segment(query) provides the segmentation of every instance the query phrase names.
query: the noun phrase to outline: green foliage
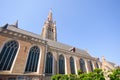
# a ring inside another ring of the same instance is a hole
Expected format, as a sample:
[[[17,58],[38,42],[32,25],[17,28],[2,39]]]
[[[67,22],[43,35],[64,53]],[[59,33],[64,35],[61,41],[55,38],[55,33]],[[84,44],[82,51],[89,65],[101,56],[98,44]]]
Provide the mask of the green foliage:
[[[102,70],[103,69],[94,69],[94,71],[89,73],[82,73],[82,71],[80,70],[78,70],[78,75],[72,74],[66,75],[58,74],[51,77],[51,80],[105,80]],[[112,71],[112,74],[109,75],[110,80],[120,80],[120,68],[117,69]]]
[[[69,80],[77,80],[77,75],[73,74],[70,74],[69,76]]]
[[[63,75],[61,78],[61,80],[69,80],[69,79],[68,75]]]
[[[110,80],[120,80],[120,68],[114,70],[113,69],[112,74],[109,75]]]
[[[94,73],[93,71],[94,77],[93,75],[94,79],[95,80],[105,80],[102,70],[103,69],[94,69]]]
[[[82,72],[83,71],[79,70],[77,71],[78,75],[82,74]]]
[[[89,73],[83,73],[79,75],[78,73],[78,79],[81,80],[105,80],[102,70],[103,69],[94,69],[94,71]]]
[[[78,75],[72,74],[68,75],[64,75],[58,74],[51,77],[52,80],[105,80],[102,70],[103,69],[96,69],[92,72],[88,73],[82,73],[81,70],[78,70]]]
[[[84,73],[80,75],[78,75],[78,80],[93,80],[91,76],[90,78],[91,74],[92,73],[86,74],[88,73]]]

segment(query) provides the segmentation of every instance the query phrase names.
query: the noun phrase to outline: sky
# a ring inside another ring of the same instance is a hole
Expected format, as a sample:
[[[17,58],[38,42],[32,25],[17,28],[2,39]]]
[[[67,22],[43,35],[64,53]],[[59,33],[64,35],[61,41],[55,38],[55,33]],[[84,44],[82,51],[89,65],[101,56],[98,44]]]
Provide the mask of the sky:
[[[88,50],[89,54],[92,56],[101,58],[103,56],[109,61],[113,62],[120,65],[120,0],[0,0],[0,26],[2,26],[7,23],[12,24],[16,22],[17,19],[19,28],[32,32],[36,34],[41,34],[42,29],[45,21],[47,18],[50,9],[52,9],[53,17],[55,21],[56,19],[57,31],[57,37],[58,41],[78,48]]]

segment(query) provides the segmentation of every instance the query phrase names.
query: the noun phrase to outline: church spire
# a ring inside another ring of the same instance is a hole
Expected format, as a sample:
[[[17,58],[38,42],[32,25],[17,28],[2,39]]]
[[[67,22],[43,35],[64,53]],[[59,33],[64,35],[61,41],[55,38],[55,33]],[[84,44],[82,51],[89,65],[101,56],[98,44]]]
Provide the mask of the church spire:
[[[11,25],[15,27],[18,28],[18,19],[16,22]]]
[[[52,21],[52,9],[51,9],[48,15],[48,21]]]
[[[53,21],[52,16],[52,11],[51,9],[48,15],[47,19],[44,24],[41,35],[42,37],[48,39],[52,40],[57,41],[57,36],[56,23],[57,22]]]
[[[18,19],[13,25],[16,27],[18,27]]]

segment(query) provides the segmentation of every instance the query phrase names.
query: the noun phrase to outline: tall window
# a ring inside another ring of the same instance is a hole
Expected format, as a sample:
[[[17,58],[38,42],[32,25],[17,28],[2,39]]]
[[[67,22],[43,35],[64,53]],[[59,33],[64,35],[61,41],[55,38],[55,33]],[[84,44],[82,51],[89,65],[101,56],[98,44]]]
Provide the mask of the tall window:
[[[97,62],[96,63],[96,67],[99,68],[99,66]]]
[[[40,50],[37,46],[34,46],[30,49],[28,58],[26,66],[25,72],[36,72],[37,70],[38,62],[39,58]]]
[[[16,78],[8,78],[8,80],[16,80]]]
[[[45,73],[50,74],[52,74],[52,70],[53,60],[53,55],[49,52],[48,51],[46,58],[46,64]]]
[[[93,73],[93,65],[91,61],[89,61],[90,69]]]
[[[64,57],[65,56],[61,55],[59,57],[59,74],[65,74],[65,62]]]
[[[82,72],[86,72],[86,69],[84,60],[81,58],[79,62],[80,62],[80,68]]]
[[[71,74],[75,74],[75,71],[74,60],[71,56],[70,59],[70,66]]]
[[[10,41],[6,43],[5,44],[0,54],[0,70],[10,70],[14,60],[19,46],[18,42],[15,41],[15,40],[11,40],[13,41]]]

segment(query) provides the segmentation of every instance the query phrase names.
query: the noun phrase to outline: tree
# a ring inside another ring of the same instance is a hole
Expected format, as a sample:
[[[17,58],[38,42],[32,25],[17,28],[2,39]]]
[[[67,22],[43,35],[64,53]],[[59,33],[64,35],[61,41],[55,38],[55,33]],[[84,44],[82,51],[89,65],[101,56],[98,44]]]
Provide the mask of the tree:
[[[105,80],[102,70],[103,69],[94,69],[94,71],[89,73],[84,73],[80,70],[78,70],[78,75],[73,74],[67,75],[63,75],[59,74],[52,76],[52,78],[50,79],[55,80]]]
[[[78,71],[78,79],[81,80],[105,80],[102,70],[103,69],[94,69],[94,71],[93,72],[85,73],[80,73],[82,72]]]
[[[116,68],[118,69],[113,70],[111,74],[110,73],[108,77],[111,79],[109,80],[120,80],[120,68]]]
[[[93,75],[94,79],[95,80],[105,80],[102,69],[96,69],[98,68],[94,69],[93,73],[94,77]]]
[[[69,80],[69,79],[68,75],[57,74],[55,75],[54,75],[50,78],[53,80]]]

